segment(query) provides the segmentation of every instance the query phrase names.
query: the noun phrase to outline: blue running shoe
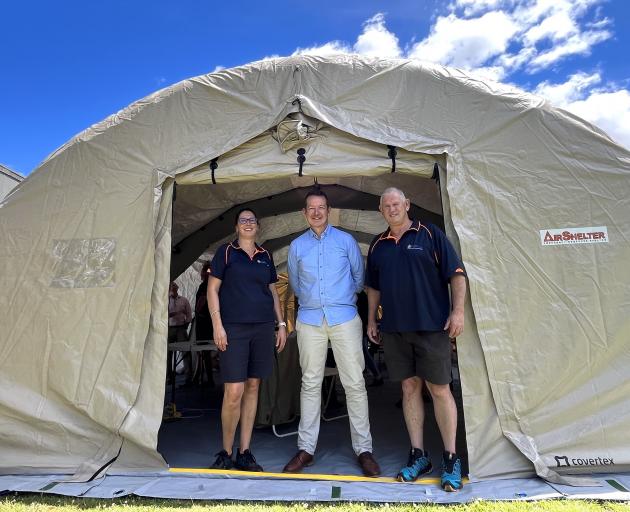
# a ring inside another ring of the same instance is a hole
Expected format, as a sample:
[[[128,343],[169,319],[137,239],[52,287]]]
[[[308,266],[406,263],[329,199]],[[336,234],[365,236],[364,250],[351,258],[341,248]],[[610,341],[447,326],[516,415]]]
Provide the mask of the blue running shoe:
[[[423,475],[431,472],[433,468],[427,452],[417,448],[411,448],[409,456],[406,466],[401,469],[397,476],[397,480],[401,482],[413,482]]]
[[[443,463],[441,479],[441,485],[442,489],[448,492],[453,492],[461,489],[463,486],[461,474],[461,462],[458,456],[454,453],[444,452],[443,459]]]

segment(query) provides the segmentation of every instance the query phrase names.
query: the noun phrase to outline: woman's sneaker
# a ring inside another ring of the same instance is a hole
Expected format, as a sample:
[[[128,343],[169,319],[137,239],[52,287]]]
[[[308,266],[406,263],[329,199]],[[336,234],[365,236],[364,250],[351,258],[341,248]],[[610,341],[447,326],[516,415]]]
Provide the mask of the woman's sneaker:
[[[432,471],[432,465],[427,452],[417,448],[411,448],[407,464],[407,465],[401,469],[397,476],[397,480],[401,482],[412,482],[418,479],[419,477]]]
[[[458,456],[454,453],[444,452],[443,457],[443,463],[441,479],[441,486],[445,491],[450,492],[460,490],[463,486],[461,474],[461,462]]]
[[[262,472],[263,468],[257,463],[255,458],[248,448],[242,453],[238,452],[236,458],[235,466],[237,470],[256,472]]]
[[[233,468],[234,463],[230,455],[227,454],[226,450],[222,450],[216,454],[216,458],[215,462],[211,465],[210,469],[223,469],[228,470]]]

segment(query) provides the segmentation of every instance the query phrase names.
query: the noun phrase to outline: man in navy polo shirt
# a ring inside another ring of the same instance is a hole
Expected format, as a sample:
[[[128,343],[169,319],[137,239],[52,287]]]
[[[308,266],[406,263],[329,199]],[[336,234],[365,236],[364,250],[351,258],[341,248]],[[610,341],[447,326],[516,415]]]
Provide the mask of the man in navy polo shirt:
[[[423,448],[424,407],[421,392],[425,382],[432,397],[436,419],[444,445],[441,485],[447,492],[462,488],[461,462],[455,451],[457,420],[457,408],[449,386],[451,379],[451,339],[461,334],[464,326],[464,302],[466,290],[465,272],[462,263],[444,233],[434,225],[410,219],[408,215],[410,202],[400,189],[389,188],[382,194],[379,208],[390,228],[372,240],[368,254],[366,281],[369,305],[368,322],[368,335],[373,342],[380,343],[375,314],[380,303],[383,314],[380,325],[390,379],[402,381],[403,411],[411,443],[411,449],[407,464],[398,474],[397,479],[408,483],[433,470],[429,455]]]

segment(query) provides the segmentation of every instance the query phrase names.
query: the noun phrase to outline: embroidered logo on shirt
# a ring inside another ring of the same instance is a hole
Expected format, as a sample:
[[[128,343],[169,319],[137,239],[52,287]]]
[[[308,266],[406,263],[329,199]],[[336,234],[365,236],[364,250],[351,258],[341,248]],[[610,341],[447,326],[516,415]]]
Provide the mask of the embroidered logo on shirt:
[[[269,267],[269,263],[263,260],[257,259],[256,262],[260,264],[264,264],[265,266]]]
[[[408,250],[418,250],[422,251],[423,249],[423,247],[418,245],[409,244],[407,247]]]

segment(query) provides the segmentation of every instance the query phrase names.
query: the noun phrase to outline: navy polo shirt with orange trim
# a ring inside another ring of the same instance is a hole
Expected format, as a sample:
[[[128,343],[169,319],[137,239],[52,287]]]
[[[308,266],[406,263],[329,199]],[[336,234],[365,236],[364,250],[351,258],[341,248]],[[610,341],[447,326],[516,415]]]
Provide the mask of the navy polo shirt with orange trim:
[[[211,275],[222,281],[219,291],[219,298],[222,323],[259,323],[275,321],[273,297],[269,288],[269,284],[277,282],[278,278],[272,256],[267,250],[260,246],[256,245],[256,250],[252,258],[240,247],[237,240],[229,244],[224,244],[217,250],[211,263],[210,270]]]
[[[455,275],[466,275],[464,268],[456,252],[444,233],[432,224],[424,224],[414,220],[408,230],[397,241],[388,230],[374,238],[370,246],[367,260],[366,285],[380,292],[380,301],[383,312],[380,329],[385,332],[442,331],[450,312],[450,296],[448,286],[451,277]]]

